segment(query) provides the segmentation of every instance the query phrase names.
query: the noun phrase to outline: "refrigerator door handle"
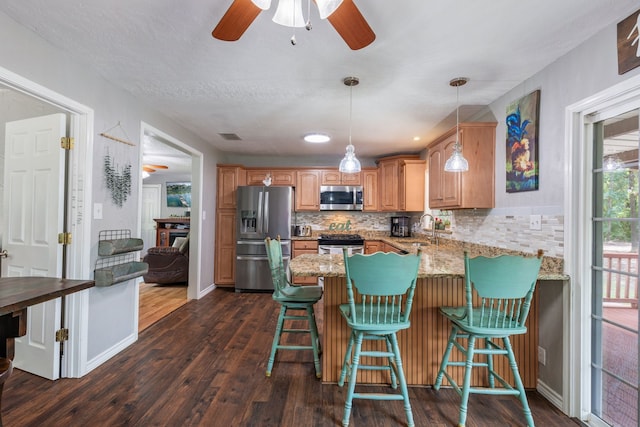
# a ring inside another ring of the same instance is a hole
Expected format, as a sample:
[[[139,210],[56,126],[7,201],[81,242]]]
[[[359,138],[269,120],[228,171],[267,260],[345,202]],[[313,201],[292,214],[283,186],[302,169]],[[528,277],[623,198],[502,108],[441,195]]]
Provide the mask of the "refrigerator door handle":
[[[263,200],[263,193],[261,190],[258,194],[258,203],[257,224],[257,232],[259,233],[263,233],[263,209],[264,205]]]
[[[265,190],[264,195],[265,193],[264,200],[264,211],[263,224],[264,224],[263,228],[263,232],[268,235],[269,231],[269,192]]]

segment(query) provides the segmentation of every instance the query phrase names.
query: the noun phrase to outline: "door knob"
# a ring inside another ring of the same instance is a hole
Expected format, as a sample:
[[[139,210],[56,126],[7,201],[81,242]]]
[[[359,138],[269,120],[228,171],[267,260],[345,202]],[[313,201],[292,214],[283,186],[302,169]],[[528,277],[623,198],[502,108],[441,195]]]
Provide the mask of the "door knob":
[[[0,258],[6,258],[8,257],[8,253],[6,249],[1,251],[0,252]]]

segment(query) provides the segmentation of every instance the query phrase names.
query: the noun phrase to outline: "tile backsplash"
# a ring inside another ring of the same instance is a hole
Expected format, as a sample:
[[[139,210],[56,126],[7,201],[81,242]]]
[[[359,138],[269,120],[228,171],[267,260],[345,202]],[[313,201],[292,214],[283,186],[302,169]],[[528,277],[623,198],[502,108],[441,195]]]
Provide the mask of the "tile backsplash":
[[[455,210],[453,211],[433,211],[434,216],[451,220],[451,233],[447,237],[456,240],[514,250],[532,252],[543,249],[548,256],[563,258],[564,254],[563,240],[564,224],[563,215],[542,215],[541,230],[531,230],[529,226],[530,220],[529,215],[491,215],[491,210]],[[418,223],[422,213],[398,213],[339,212],[296,212],[292,223],[299,225],[310,225],[314,232],[330,230],[332,224],[349,224],[349,229],[344,231],[370,230],[375,231],[390,231],[390,217],[406,215],[411,217],[411,224]]]

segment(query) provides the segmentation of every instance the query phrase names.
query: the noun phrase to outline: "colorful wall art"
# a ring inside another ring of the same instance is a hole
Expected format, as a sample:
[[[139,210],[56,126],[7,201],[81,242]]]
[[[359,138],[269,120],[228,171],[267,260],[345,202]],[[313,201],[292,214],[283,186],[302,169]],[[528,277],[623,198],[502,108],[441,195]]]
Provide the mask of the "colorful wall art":
[[[539,180],[539,164],[538,160],[539,144],[539,116],[540,90],[536,90],[509,105],[506,112],[506,126],[507,130],[506,141],[506,191],[509,193],[538,190]]]

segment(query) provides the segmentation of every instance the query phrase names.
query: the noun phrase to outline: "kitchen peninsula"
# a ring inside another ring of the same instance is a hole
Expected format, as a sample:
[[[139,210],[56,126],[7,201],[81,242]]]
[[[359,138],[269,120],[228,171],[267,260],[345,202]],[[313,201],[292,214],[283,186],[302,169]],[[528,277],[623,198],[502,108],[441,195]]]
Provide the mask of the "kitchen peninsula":
[[[411,327],[399,333],[398,337],[408,385],[430,385],[434,383],[451,327],[437,309],[441,306],[464,306],[464,271],[463,255],[466,250],[472,256],[483,255],[492,256],[515,252],[502,249],[444,240],[438,245],[422,245],[422,256],[411,317]],[[342,255],[316,254],[303,254],[290,261],[291,274],[300,277],[324,277],[322,344],[323,348],[322,364],[323,382],[336,383],[341,368],[350,331],[339,311],[339,305],[347,301],[344,266]],[[528,334],[512,337],[512,343],[525,388],[536,389],[538,370],[537,350],[538,342],[538,320],[537,295],[535,294],[527,323]],[[562,272],[562,260],[544,257],[538,281],[568,279]],[[360,371],[357,382],[376,384],[388,382],[380,371]],[[509,382],[512,378],[506,358],[500,357],[494,361],[496,368]],[[480,370],[475,370],[472,380],[474,385],[485,385],[486,375]],[[392,242],[397,248],[415,252],[417,246],[410,242],[398,243],[399,239]],[[463,367],[453,373],[457,381],[462,381]],[[454,360],[461,360],[458,354],[453,353]],[[370,346],[378,342],[369,342]]]

